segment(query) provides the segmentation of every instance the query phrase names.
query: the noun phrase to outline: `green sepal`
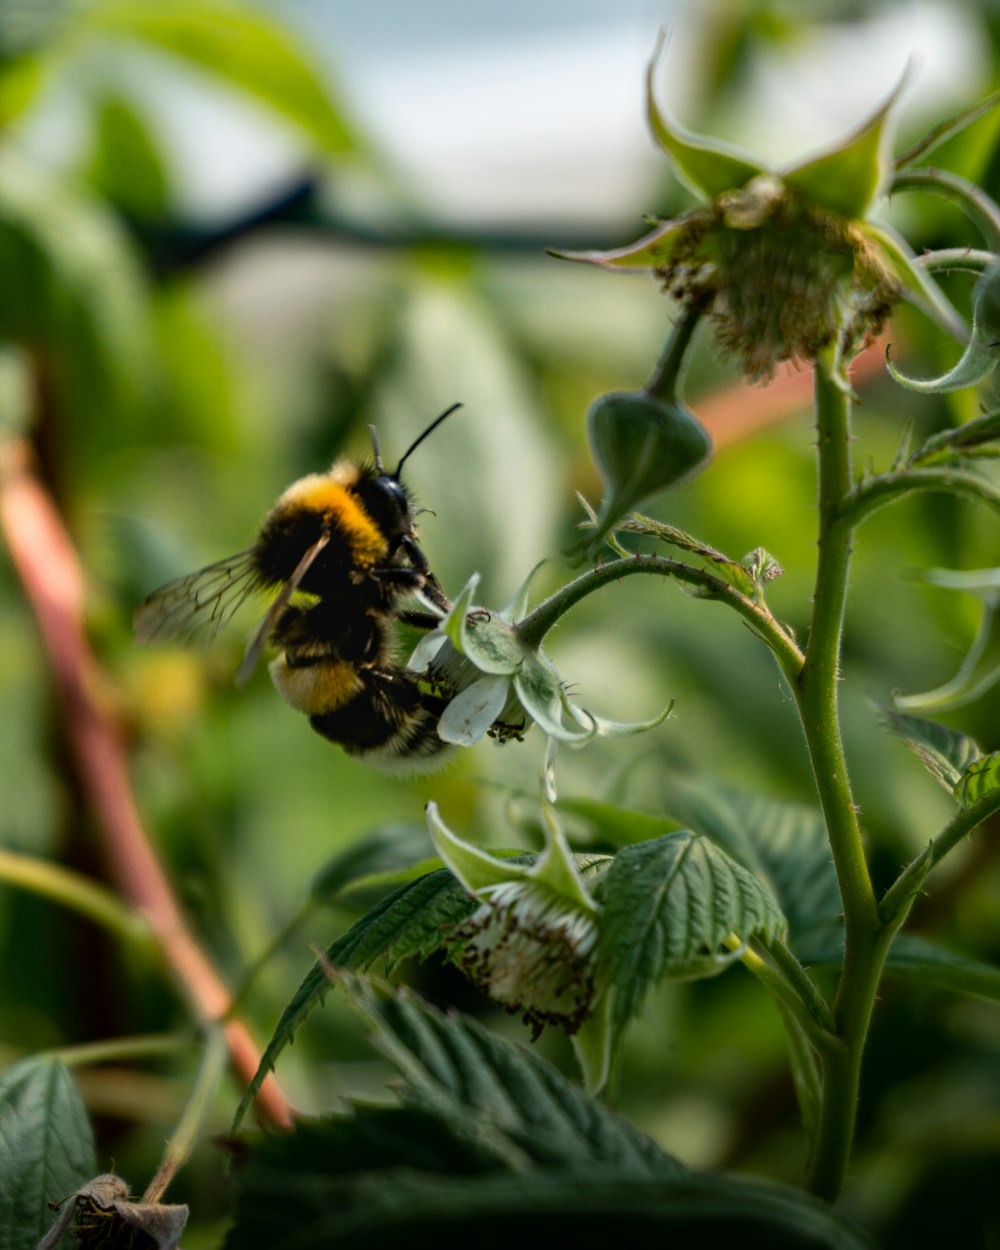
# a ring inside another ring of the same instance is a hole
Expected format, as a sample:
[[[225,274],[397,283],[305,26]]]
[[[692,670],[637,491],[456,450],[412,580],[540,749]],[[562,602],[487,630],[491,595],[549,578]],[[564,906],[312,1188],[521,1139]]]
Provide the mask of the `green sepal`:
[[[885,223],[876,224],[869,220],[857,226],[878,249],[900,287],[903,295],[917,306],[950,336],[963,343],[969,340],[969,328],[962,317],[922,266],[915,263],[915,259],[907,244]]]
[[[488,853],[463,841],[450,831],[441,819],[436,804],[430,801],[426,809],[429,832],[438,854],[453,874],[470,892],[475,894],[517,879],[526,880],[530,874],[529,868],[524,865],[496,859]]]
[[[1000,678],[1000,569],[958,571],[936,569],[922,571],[919,579],[934,585],[970,592],[983,601],[982,615],[977,635],[954,677],[939,687],[925,693],[895,697],[894,702],[898,709],[918,712],[951,710],[972,702],[992,687]]]
[[[973,313],[972,334],[960,359],[950,370],[936,378],[920,380],[904,376],[894,366],[887,350],[887,369],[895,381],[909,389],[922,393],[945,393],[977,385],[992,373],[1000,360],[1000,265],[993,265],[982,274],[977,283],[973,299]]]
[[[886,154],[888,123],[891,111],[904,84],[905,74],[882,105],[847,138],[834,149],[791,169],[782,176],[783,183],[801,192],[806,199],[848,220],[859,220],[884,188],[892,167]]]
[[[618,248],[606,250],[564,251],[550,249],[550,253],[554,258],[593,264],[608,269],[654,269],[667,264],[671,257],[673,246],[687,222],[685,216],[661,222],[651,231],[634,242]]]
[[[648,121],[657,142],[670,159],[676,176],[687,188],[700,197],[712,199],[727,191],[739,189],[753,178],[766,172],[749,155],[732,146],[686,130],[662,112],[656,103],[654,76],[664,42],[661,37],[648,66],[646,78],[646,101]]]

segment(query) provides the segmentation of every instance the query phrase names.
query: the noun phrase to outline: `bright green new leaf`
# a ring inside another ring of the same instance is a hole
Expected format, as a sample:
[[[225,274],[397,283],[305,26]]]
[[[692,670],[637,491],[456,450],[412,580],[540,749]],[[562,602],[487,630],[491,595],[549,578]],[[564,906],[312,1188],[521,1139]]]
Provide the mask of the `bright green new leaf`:
[[[962,775],[955,787],[955,795],[962,807],[968,807],[1000,788],[1000,752],[994,752],[971,763]]]
[[[192,0],[171,0],[153,5],[144,0],[103,0],[83,10],[82,21],[102,33],[122,36],[154,45],[209,72],[223,82],[251,94],[288,119],[326,151],[337,154],[358,153],[363,147],[346,118],[343,106],[335,100],[331,84],[323,80],[306,53],[280,26],[250,7],[218,2],[202,3]]]
[[[616,856],[604,882],[604,910],[601,929],[601,958],[615,992],[615,1025],[619,1029],[639,1011],[646,992],[661,976],[687,976],[699,969],[703,975],[732,957],[731,938],[744,942],[754,935],[769,937],[784,934],[788,924],[771,892],[751,873],[705,837],[682,830],[656,840],[624,848]]]

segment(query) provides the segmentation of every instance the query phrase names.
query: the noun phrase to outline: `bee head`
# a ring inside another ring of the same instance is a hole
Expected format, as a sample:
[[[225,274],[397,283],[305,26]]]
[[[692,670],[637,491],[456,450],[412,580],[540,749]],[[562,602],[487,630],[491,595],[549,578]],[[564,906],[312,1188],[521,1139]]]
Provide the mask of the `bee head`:
[[[382,459],[377,431],[375,425],[369,426],[373,444],[375,476],[372,482],[372,493],[377,496],[379,520],[385,529],[393,537],[413,534],[413,517],[409,493],[401,482],[401,472],[405,462],[413,452],[444,420],[462,406],[456,402],[438,416],[414,441],[402,456],[394,472],[387,472]],[[367,505],[371,507],[373,500],[369,500]]]

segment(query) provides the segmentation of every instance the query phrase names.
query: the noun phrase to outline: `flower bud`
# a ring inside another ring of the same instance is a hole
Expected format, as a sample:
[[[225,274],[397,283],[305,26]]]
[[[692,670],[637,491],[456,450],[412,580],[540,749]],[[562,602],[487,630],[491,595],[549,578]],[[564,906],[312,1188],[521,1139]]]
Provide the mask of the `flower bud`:
[[[595,532],[588,536],[588,546],[593,550],[620,518],[639,504],[646,496],[689,479],[709,458],[712,448],[710,435],[694,414],[681,403],[656,398],[646,390],[634,392],[615,392],[601,396],[589,408],[586,419],[591,451],[604,479],[604,496]]]

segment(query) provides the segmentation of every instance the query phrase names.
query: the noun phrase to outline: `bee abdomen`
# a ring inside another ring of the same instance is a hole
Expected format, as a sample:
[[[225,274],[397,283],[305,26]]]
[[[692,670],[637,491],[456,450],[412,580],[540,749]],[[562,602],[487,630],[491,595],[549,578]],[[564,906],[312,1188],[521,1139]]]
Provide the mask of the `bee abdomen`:
[[[357,670],[363,686],[355,696],[340,705],[311,715],[310,723],[318,733],[343,747],[346,752],[355,756],[379,758],[386,763],[396,761],[411,769],[441,753],[446,745],[437,735],[436,728],[445,701],[421,690],[416,681],[400,669],[372,668]]]
[[[359,669],[347,661],[326,656],[302,657],[284,654],[270,663],[269,670],[273,681],[280,694],[294,708],[310,716],[334,711],[351,703],[365,687]]]

